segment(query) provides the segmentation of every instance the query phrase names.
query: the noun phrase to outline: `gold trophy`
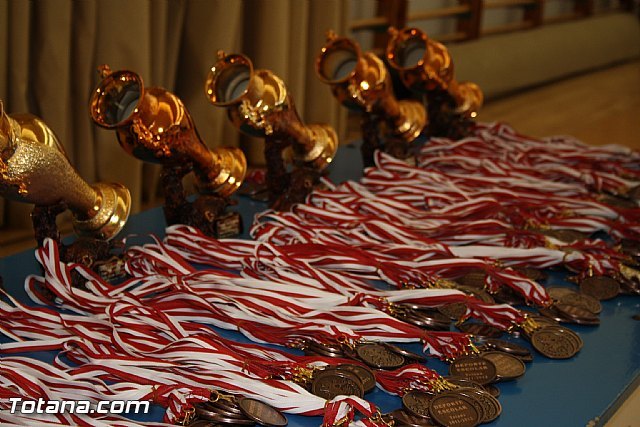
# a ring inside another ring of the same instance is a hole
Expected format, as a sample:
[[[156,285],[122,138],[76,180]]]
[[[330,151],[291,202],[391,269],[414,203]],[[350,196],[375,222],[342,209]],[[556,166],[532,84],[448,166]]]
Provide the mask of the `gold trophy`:
[[[120,184],[97,183],[92,186],[82,179],[70,164],[63,148],[53,131],[40,119],[30,114],[23,113],[6,115],[0,100],[0,194],[5,198],[35,205],[32,217],[36,239],[40,246],[47,237],[54,239],[60,246],[62,258],[68,261],[80,262],[90,267],[101,257],[97,254],[110,251],[108,241],[118,234],[125,224],[129,214],[131,202],[129,191]],[[67,247],[60,245],[60,237],[56,224],[56,216],[67,208],[72,212],[72,222],[75,232],[82,238],[77,243]]]
[[[399,30],[392,27],[388,30],[391,36],[386,49],[386,58],[391,67],[395,69],[403,83],[410,90],[420,94],[426,95],[430,119],[429,134],[435,136],[463,137],[469,134],[470,118],[475,118],[483,102],[483,93],[477,84],[470,82],[457,82],[454,77],[454,67],[450,54],[444,45],[428,38],[426,34],[417,28],[407,28]]]
[[[325,124],[303,124],[295,108],[293,99],[282,80],[271,71],[264,69],[254,70],[250,58],[240,54],[226,54],[219,50],[217,61],[208,74],[205,86],[205,92],[212,105],[226,108],[231,123],[243,133],[265,139],[265,155],[267,162],[267,183],[270,204],[277,209],[287,209],[291,204],[302,201],[318,181],[321,174],[334,158],[338,147],[338,138],[333,128]],[[290,172],[286,171],[288,163],[294,169]]]
[[[135,72],[124,70],[113,72],[105,65],[99,68],[102,80],[94,91],[90,100],[90,114],[95,123],[104,128],[115,129],[119,143],[126,152],[142,161],[162,164],[161,184],[165,199],[164,212],[168,224],[182,223],[192,225],[213,236],[225,237],[240,234],[242,226],[241,219],[238,213],[224,213],[229,203],[229,196],[237,190],[242,183],[246,172],[246,160],[242,151],[236,148],[219,148],[210,150],[199,136],[192,118],[181,100],[171,92],[159,87],[144,87],[141,77]],[[196,186],[200,196],[194,203],[188,202],[182,182],[183,177],[191,171],[195,174]]]
[[[410,145],[421,133],[427,122],[426,110],[420,102],[415,100],[399,100],[394,96],[391,78],[383,61],[371,52],[362,53],[358,43],[351,39],[338,36],[330,30],[327,35],[327,41],[316,60],[316,71],[321,81],[330,85],[333,95],[347,108],[364,113],[362,125],[363,137],[362,153],[365,166],[373,165],[373,150],[380,148],[400,158],[407,158],[410,153]]]

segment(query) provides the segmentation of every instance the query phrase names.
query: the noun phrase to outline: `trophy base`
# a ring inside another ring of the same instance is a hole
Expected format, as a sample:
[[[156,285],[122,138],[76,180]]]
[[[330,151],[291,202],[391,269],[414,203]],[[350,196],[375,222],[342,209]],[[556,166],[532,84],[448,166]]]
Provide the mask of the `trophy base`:
[[[428,101],[427,104],[429,122],[424,131],[425,135],[429,137],[444,137],[456,140],[464,138],[471,135],[474,124],[474,121],[463,115],[455,112],[456,107],[456,103],[453,97],[447,92],[443,90],[432,90],[427,96]]]
[[[305,202],[307,196],[316,188],[320,185],[320,180],[322,173],[312,168],[303,166],[295,169],[288,174],[289,178],[289,186],[280,194],[275,199],[271,204],[271,208],[280,211],[289,211],[293,205]]]
[[[45,238],[49,238],[55,241],[59,251],[61,260],[66,263],[79,264],[95,272],[103,279],[110,282],[114,282],[126,278],[126,273],[124,269],[125,263],[125,255],[118,253],[122,248],[120,242],[108,241],[85,237],[81,237],[72,243],[68,245],[62,243],[56,221],[57,216],[66,210],[66,206],[62,204],[48,206],[35,206],[31,215],[35,233],[35,237],[39,247],[43,246]],[[85,287],[86,279],[74,271],[72,273],[73,286],[81,288]]]
[[[232,212],[226,212],[226,208],[231,204],[230,199],[216,194],[202,194],[192,202],[188,202],[182,182],[183,177],[191,171],[190,167],[174,166],[164,166],[161,173],[161,181],[165,202],[163,209],[167,225],[184,224],[197,228],[206,235],[217,238],[226,238],[236,236],[242,233],[243,229],[242,219],[238,213]]]

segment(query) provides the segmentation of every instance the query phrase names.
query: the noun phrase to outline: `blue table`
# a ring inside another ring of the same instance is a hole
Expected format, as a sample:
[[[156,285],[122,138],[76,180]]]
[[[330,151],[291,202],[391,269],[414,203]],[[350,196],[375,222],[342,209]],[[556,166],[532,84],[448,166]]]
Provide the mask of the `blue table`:
[[[584,347],[574,359],[560,361],[547,359],[537,353],[533,363],[528,363],[526,375],[518,380],[499,384],[501,395],[499,399],[503,407],[503,413],[497,420],[486,425],[500,427],[583,427],[593,420],[597,420],[596,425],[603,425],[627,395],[640,384],[640,321],[633,320],[632,316],[640,313],[640,297],[623,296],[604,302],[600,327],[571,326],[584,339]],[[0,272],[10,293],[23,301],[28,300],[23,288],[24,277],[40,271],[31,251],[0,259]],[[331,167],[331,178],[336,182],[348,179],[359,179],[362,167],[357,146],[344,146]],[[162,237],[164,232],[164,220],[160,209],[154,209],[134,216],[126,226],[124,233],[144,234],[152,233]],[[246,229],[250,225],[254,214],[265,209],[266,204],[239,197],[237,209],[242,215]],[[398,408],[401,401],[377,389],[365,397],[386,412]],[[290,427],[318,426],[322,422],[319,417],[311,418],[289,415]],[[431,358],[426,365],[443,374],[447,374],[447,365]],[[161,421],[163,410],[157,406],[145,420]],[[240,334],[228,331],[219,331],[223,336],[246,342]],[[570,286],[555,275],[551,275],[547,284]],[[32,356],[51,361],[52,354],[40,353]],[[419,349],[416,345],[406,347],[418,353]],[[524,340],[518,339],[519,344],[528,345]]]

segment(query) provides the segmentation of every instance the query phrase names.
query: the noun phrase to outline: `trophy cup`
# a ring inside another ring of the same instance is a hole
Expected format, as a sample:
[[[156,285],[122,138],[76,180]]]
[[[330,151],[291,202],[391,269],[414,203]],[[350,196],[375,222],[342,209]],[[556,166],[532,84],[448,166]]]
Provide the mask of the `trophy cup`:
[[[91,186],[81,178],[70,164],[62,146],[53,131],[40,119],[30,114],[5,114],[0,100],[0,194],[5,198],[35,205],[32,217],[37,244],[41,247],[45,238],[52,238],[57,242],[63,261],[76,262],[100,272],[98,266],[104,264],[112,249],[111,240],[124,226],[129,214],[131,202],[129,191],[120,184],[97,183]],[[56,216],[68,208],[72,212],[73,228],[80,239],[68,246],[62,244],[56,222]]]
[[[426,95],[428,112],[430,121],[428,131],[429,136],[443,136],[458,139],[468,135],[472,124],[471,118],[475,118],[483,102],[483,95],[478,85],[471,82],[457,82],[454,77],[454,67],[449,53],[444,45],[428,38],[425,33],[416,28],[407,28],[400,31],[392,27],[388,30],[391,36],[386,51],[386,58],[391,67],[397,71],[404,85],[410,90],[420,94]]]
[[[266,179],[270,205],[275,209],[285,210],[294,203],[302,202],[317,183],[322,173],[334,158],[338,147],[338,138],[333,128],[325,124],[303,124],[295,108],[293,99],[282,80],[271,71],[264,69],[254,70],[249,58],[240,54],[227,55],[222,51],[218,51],[218,60],[208,74],[205,86],[205,92],[212,105],[226,108],[232,124],[244,134],[265,138],[265,155],[267,163]]]
[[[105,65],[99,68],[102,80],[94,91],[90,100],[90,114],[95,123],[104,128],[116,130],[118,142],[127,153],[141,160],[162,165],[161,182],[165,203],[163,207],[166,221],[170,225],[180,223],[191,225],[209,235],[221,238],[239,234],[243,230],[240,214],[226,211],[226,207],[230,204],[229,196],[240,187],[246,172],[246,160],[242,151],[236,148],[219,148],[211,150],[203,142],[187,109],[179,98],[162,87],[144,87],[141,77],[136,73],[126,70],[113,72]],[[183,177],[192,171],[195,175],[197,189],[200,195],[193,203],[188,201],[182,181]]]
[[[321,81],[330,85],[333,95],[346,107],[363,113],[362,125],[363,143],[361,149],[365,166],[373,166],[373,154],[376,149],[382,149],[399,158],[407,158],[410,154],[410,145],[421,133],[427,122],[426,110],[420,102],[415,100],[397,100],[394,95],[391,79],[384,62],[372,52],[362,53],[358,44],[349,38],[339,37],[330,30],[327,35],[327,41],[316,60],[316,71]]]

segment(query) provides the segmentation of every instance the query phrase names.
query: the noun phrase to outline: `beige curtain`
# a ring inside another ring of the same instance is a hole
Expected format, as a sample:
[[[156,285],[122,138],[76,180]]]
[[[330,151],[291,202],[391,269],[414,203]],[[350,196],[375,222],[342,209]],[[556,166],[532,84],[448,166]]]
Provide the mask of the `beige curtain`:
[[[216,60],[216,50],[245,53],[251,57],[255,67],[273,69],[287,84],[305,122],[329,122],[341,130],[343,113],[326,87],[315,76],[313,62],[323,43],[325,31],[331,27],[344,34],[347,2],[337,0],[0,0],[0,96],[7,112],[30,112],[43,118],[56,133],[66,149],[71,162],[86,181],[118,181],[129,187],[134,200],[134,210],[153,202],[156,191],[158,166],[144,164],[124,153],[117,144],[114,132],[97,128],[88,116],[88,96],[98,82],[97,66],[106,62],[114,69],[130,69],[140,73],[147,86],[162,86],[175,92],[187,105],[204,140],[211,146],[240,144],[240,135],[228,122],[224,111],[209,104],[203,93],[203,84],[209,68]],[[30,206],[0,200],[0,220],[3,228],[30,227]],[[261,141],[243,140],[242,145],[253,163],[261,163]]]

